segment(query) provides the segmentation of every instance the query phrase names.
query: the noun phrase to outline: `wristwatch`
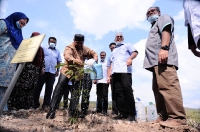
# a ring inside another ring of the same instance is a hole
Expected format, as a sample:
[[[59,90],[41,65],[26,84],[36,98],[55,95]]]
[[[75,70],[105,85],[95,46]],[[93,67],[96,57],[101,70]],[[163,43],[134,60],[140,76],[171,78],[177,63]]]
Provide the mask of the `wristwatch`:
[[[165,45],[166,46],[161,46],[161,49],[165,50],[169,50],[169,46]]]

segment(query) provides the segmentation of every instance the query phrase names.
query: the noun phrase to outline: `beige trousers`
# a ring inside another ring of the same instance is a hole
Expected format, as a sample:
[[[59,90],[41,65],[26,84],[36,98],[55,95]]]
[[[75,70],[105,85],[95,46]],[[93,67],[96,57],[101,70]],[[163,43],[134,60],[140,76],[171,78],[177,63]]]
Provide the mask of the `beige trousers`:
[[[157,65],[159,66],[154,66],[153,77],[153,83],[152,81],[153,86],[153,90],[155,98],[156,103],[157,113],[162,116],[162,117],[165,121],[167,118],[180,119],[185,119],[186,117],[185,111],[183,107],[183,102],[180,85],[179,80],[177,74],[176,68],[174,66],[164,65]]]

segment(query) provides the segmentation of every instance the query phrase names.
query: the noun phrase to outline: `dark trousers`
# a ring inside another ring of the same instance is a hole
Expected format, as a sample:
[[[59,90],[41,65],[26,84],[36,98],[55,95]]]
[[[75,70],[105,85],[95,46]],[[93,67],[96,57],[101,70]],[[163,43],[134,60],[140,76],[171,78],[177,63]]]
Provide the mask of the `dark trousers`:
[[[92,81],[90,77],[90,74],[86,73],[84,74],[84,78],[82,82],[83,85],[82,90],[82,94],[81,107],[81,111],[86,112],[87,111],[89,107],[89,103],[90,93],[92,86]]]
[[[120,113],[120,114],[125,115],[123,116],[130,115],[135,116],[135,102],[133,94],[132,85],[132,74],[130,73],[114,73],[113,76],[113,80],[114,86],[116,89],[116,96],[117,108]]]
[[[68,88],[65,90],[63,98],[64,99],[63,103],[63,105],[64,103],[63,108],[68,108],[68,103],[69,97],[68,99],[69,94],[69,90],[73,87],[71,85],[67,85]]]
[[[77,105],[78,107],[79,102],[80,94],[81,96],[81,91],[82,89],[80,85],[81,85],[80,82],[81,81],[75,81],[77,82],[73,81],[72,80],[73,85],[71,89],[70,90],[71,93],[70,106],[69,105],[70,110],[69,108],[70,116],[74,116],[74,115],[78,110]]]
[[[69,91],[68,82],[69,82],[69,78],[68,78],[64,75],[61,73],[58,80],[56,87],[55,87],[51,101],[51,103],[50,107],[56,109],[60,108],[59,107],[60,102],[63,95],[64,95],[65,91]]]
[[[109,84],[103,83],[98,83],[97,86],[97,111],[102,112],[103,111],[107,113],[108,105],[108,90]]]
[[[39,76],[38,81],[38,83],[34,93],[34,104],[35,106],[33,107],[38,108],[40,105],[39,101],[40,95],[40,94],[42,90],[44,83],[46,83],[44,98],[43,106],[44,105],[45,105],[49,106],[50,104],[51,97],[54,83],[55,81],[55,74],[49,73],[50,72],[45,72],[44,74]]]
[[[112,102],[112,112],[117,114],[118,112],[116,104],[116,90],[113,83],[113,79],[111,79],[110,82],[111,88]],[[113,78],[113,77],[112,76],[112,78]]]

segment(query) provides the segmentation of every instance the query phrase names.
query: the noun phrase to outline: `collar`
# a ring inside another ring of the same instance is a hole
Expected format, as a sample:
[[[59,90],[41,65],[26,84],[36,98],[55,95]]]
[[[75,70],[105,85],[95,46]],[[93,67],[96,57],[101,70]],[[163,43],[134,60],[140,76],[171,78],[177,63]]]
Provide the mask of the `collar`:
[[[105,60],[101,60],[102,63],[106,61]]]
[[[116,48],[121,47],[119,46],[125,45],[121,43],[119,44],[118,44],[114,47]]]
[[[56,50],[56,48],[48,47],[48,49]]]

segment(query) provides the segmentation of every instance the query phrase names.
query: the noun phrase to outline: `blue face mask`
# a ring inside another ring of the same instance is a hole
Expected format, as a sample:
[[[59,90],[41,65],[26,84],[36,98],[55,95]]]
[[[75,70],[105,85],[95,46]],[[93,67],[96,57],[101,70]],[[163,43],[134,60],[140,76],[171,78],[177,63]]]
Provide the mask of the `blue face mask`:
[[[155,14],[153,15],[148,17],[148,21],[151,23],[152,23],[157,20],[159,16],[157,15],[159,14]]]
[[[22,28],[20,25],[19,21],[17,21],[16,24],[17,28],[20,29]]]
[[[49,44],[51,48],[55,48],[56,47],[55,43],[51,43]]]

